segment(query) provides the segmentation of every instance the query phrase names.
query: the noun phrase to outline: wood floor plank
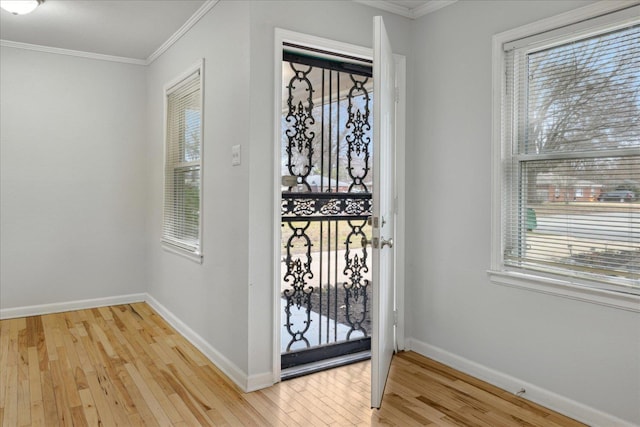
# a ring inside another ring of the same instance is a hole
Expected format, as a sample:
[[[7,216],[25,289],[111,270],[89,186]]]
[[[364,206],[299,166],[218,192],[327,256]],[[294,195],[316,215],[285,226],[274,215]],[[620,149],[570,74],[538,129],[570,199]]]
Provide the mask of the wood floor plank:
[[[19,323],[18,338],[17,342],[18,346],[17,369],[18,373],[17,381],[18,403],[18,426],[29,426],[31,423],[31,403],[29,381],[28,350],[28,335],[26,318],[24,321]]]
[[[127,406],[129,418],[134,421],[139,418],[149,425],[159,425],[157,420],[142,393],[136,386],[134,381],[127,369],[128,363],[120,363],[117,368],[117,374],[120,380],[119,384],[123,387],[122,392],[126,391],[128,398],[129,398]]]
[[[45,338],[46,351],[48,360],[57,360],[57,355],[55,337],[55,331],[56,315],[54,314],[39,316],[42,321]],[[41,371],[43,371],[47,368],[41,365]]]
[[[10,321],[0,322],[0,367],[7,367],[7,369],[0,369],[0,409],[4,410],[5,401],[5,397],[7,389],[7,375],[9,371],[9,364],[8,359],[10,352]],[[0,422],[3,420],[0,417]]]
[[[416,398],[419,396],[412,392],[410,389],[406,388],[394,378],[394,381],[390,381],[388,385],[390,389],[404,400],[404,404],[436,423],[436,425],[450,427],[458,425],[446,420],[446,414],[438,410],[432,406],[426,404],[418,399]]]
[[[79,391],[80,396],[82,403],[82,408],[84,413],[84,417],[86,421],[89,426],[99,426],[101,422],[93,397],[89,389],[84,389]]]
[[[19,396],[18,389],[18,371],[15,365],[7,368],[9,372],[6,378],[6,390],[3,411],[4,409],[3,420],[3,425],[13,426],[18,424],[18,400]]]
[[[174,393],[168,396],[169,401],[170,401],[186,425],[195,426],[206,425],[210,425],[207,423],[203,425],[197,417],[190,409],[180,397],[179,395]],[[179,425],[181,422],[175,422],[174,425]]]
[[[162,388],[158,382],[161,376],[156,376],[151,373],[148,367],[153,365],[139,361],[136,363],[136,367],[144,383],[149,389],[155,398],[166,413],[172,423],[175,423],[183,421],[182,417],[168,398],[169,394],[174,393],[174,390],[169,388]]]
[[[170,371],[162,371],[166,381],[170,383],[172,388],[175,390],[175,394],[179,400],[173,401],[177,398],[171,398],[174,405],[185,418],[185,417],[181,410],[181,406],[186,407],[191,414],[196,418],[199,424],[208,426],[221,423],[223,419],[217,412],[213,411],[209,414],[206,410],[211,409],[203,406],[197,397],[193,396],[187,388],[181,383],[180,379],[173,375],[171,369],[171,365],[168,365]],[[181,401],[183,405],[175,405]]]
[[[578,427],[582,424],[413,352],[402,352],[394,356],[381,409],[370,409],[370,362],[363,362],[298,378],[250,393],[242,393],[239,388],[190,343],[182,337],[144,302],[0,321],[0,426],[41,425],[119,426],[142,425],[181,426],[406,426],[429,425],[443,427],[506,427],[517,426],[540,427]]]
[[[58,419],[56,400],[51,372],[48,368],[40,372],[40,381],[42,393],[45,418],[47,424],[51,424],[52,420]]]
[[[40,373],[40,367],[38,357],[38,352],[36,346],[33,346],[28,348],[29,381],[30,411],[31,425],[45,425],[45,416]]]
[[[57,417],[57,421],[51,424],[64,426],[67,425],[72,425],[71,405],[69,403],[67,393],[66,395],[68,389],[62,374],[62,370],[60,366],[60,360],[55,360],[50,362],[50,367],[51,377],[55,399]]]
[[[112,412],[112,406],[105,395],[104,390],[101,386],[96,372],[88,372],[87,379],[88,389],[82,390],[81,393],[81,398],[84,409],[93,402],[96,411],[96,415],[101,424],[105,426],[114,425],[118,425],[118,423]],[[90,397],[88,394],[89,391]]]
[[[293,420],[286,412],[282,410],[270,400],[260,391],[249,393],[244,396],[248,403],[258,411],[268,420],[268,424],[276,426],[281,425],[285,426],[290,425],[295,425]]]
[[[135,386],[138,390],[140,395],[150,410],[152,415],[157,421],[159,425],[171,425],[172,422],[160,403],[155,397],[148,384],[142,377],[136,367],[130,363],[126,363],[125,367]]]

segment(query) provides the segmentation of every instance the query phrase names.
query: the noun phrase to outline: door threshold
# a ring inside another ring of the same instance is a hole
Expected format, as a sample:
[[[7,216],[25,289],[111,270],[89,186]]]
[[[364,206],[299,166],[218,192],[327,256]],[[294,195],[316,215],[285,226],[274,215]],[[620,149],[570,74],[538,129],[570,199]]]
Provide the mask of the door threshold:
[[[371,359],[371,351],[366,351],[360,352],[332,358],[284,369],[281,372],[281,380],[283,381],[295,378],[313,373],[367,360]]]

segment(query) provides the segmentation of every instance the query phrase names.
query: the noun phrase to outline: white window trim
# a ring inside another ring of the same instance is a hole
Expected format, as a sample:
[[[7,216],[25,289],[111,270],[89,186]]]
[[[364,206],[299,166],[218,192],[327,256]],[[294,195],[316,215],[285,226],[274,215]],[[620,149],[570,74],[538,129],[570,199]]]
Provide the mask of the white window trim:
[[[167,135],[167,112],[168,107],[167,103],[168,95],[174,87],[179,84],[187,78],[197,72],[199,73],[200,79],[201,117],[200,127],[201,129],[200,154],[200,210],[199,233],[199,241],[198,248],[194,251],[182,247],[169,240],[162,238],[161,243],[162,249],[168,252],[182,256],[193,261],[202,264],[204,255],[203,248],[203,233],[204,229],[203,224],[203,202],[204,164],[204,84],[204,58],[164,85],[163,90],[164,107],[163,116],[163,143],[164,147],[163,168],[163,200],[162,204],[163,216],[161,227],[164,226],[165,185],[166,179]]]
[[[492,187],[491,206],[491,264],[488,275],[492,283],[601,305],[640,313],[640,296],[590,287],[586,282],[576,279],[553,277],[527,272],[510,270],[503,263],[502,199],[503,179],[503,164],[505,160],[503,152],[502,117],[502,107],[505,87],[504,44],[590,19],[631,6],[640,4],[638,0],[620,0],[612,1],[606,0],[504,32],[494,35],[492,40],[492,172],[491,183]]]

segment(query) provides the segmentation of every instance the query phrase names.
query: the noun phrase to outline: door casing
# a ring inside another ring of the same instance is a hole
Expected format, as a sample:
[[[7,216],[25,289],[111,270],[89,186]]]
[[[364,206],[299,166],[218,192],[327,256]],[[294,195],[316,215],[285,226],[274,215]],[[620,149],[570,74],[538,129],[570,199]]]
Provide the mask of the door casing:
[[[396,83],[399,101],[396,106],[396,195],[397,199],[395,245],[395,305],[398,316],[396,328],[396,345],[399,350],[405,349],[404,330],[404,278],[405,196],[405,178],[404,174],[405,156],[405,127],[406,57],[394,54],[396,69]],[[274,40],[274,141],[279,142],[281,137],[282,75],[282,60],[283,42],[288,42],[325,51],[368,59],[373,59],[373,49],[302,33],[276,28]],[[281,266],[280,246],[281,242],[281,169],[280,146],[274,142],[273,169],[273,206],[272,261],[273,265],[272,290],[273,351],[272,355],[273,383],[279,382],[281,374],[280,361],[280,288]]]

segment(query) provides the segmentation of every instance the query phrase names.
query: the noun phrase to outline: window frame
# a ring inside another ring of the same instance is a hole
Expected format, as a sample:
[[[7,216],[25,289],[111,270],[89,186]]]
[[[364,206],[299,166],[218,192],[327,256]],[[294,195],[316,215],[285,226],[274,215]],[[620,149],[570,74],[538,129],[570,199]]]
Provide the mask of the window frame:
[[[503,119],[506,94],[505,88],[507,70],[505,64],[505,45],[511,44],[530,45],[539,45],[547,39],[550,45],[563,44],[599,31],[604,27],[608,29],[617,29],[629,20],[623,10],[630,7],[639,8],[637,1],[603,1],[495,35],[492,39],[492,134],[491,257],[491,265],[487,273],[491,283],[582,301],[640,313],[640,295],[636,295],[602,288],[595,282],[583,279],[544,273],[506,266],[504,260],[504,211],[503,192],[509,189],[509,184],[506,164],[511,158],[511,142],[503,132]],[[564,38],[561,42],[557,42],[558,37]]]
[[[163,92],[164,105],[163,136],[164,153],[163,164],[163,181],[162,185],[163,191],[161,235],[161,246],[166,251],[180,255],[199,263],[203,262],[203,193],[204,169],[204,59],[202,59],[181,74],[164,85]],[[169,168],[169,153],[172,148],[168,132],[169,112],[169,95],[196,74],[198,74],[199,85],[200,117],[199,130],[200,134],[199,149],[199,160],[178,162],[173,165],[173,171],[186,168],[199,167],[199,207],[198,230],[198,241],[193,249],[186,243],[166,235],[165,231],[167,219],[166,199],[167,195],[167,172]]]

